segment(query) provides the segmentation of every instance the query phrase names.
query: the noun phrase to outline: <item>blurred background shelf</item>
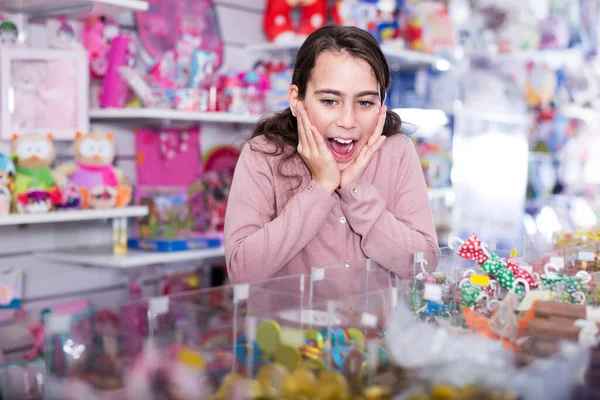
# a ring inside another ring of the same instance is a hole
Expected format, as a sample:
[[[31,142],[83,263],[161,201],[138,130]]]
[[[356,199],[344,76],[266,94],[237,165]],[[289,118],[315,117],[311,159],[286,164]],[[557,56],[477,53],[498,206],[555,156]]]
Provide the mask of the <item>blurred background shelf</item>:
[[[38,18],[55,16],[69,14],[71,18],[76,17],[82,17],[93,14],[113,15],[129,11],[146,11],[150,8],[148,2],[141,0],[2,0],[0,3],[0,10],[11,12],[16,12],[28,14],[33,19]]]
[[[108,209],[98,209],[80,210],[58,211],[39,214],[11,214],[0,217],[0,226],[28,225],[32,224],[55,223],[100,220],[128,217],[142,217],[147,215],[149,211],[148,206],[131,206],[122,208]]]
[[[229,123],[240,124],[256,124],[261,116],[253,115],[244,115],[222,112],[194,112],[169,109],[143,108],[118,108],[112,109],[108,108],[106,109],[90,109],[89,116],[92,122],[108,122],[131,123],[142,125],[153,124],[164,122],[180,123],[199,122]]]
[[[124,270],[146,266],[194,261],[192,262],[221,258],[225,255],[223,247],[215,248],[174,252],[153,252],[133,250],[130,249],[126,255],[122,256],[113,255],[110,248],[88,248],[56,252],[40,253],[36,254],[37,258],[57,263],[82,265],[111,268]]]

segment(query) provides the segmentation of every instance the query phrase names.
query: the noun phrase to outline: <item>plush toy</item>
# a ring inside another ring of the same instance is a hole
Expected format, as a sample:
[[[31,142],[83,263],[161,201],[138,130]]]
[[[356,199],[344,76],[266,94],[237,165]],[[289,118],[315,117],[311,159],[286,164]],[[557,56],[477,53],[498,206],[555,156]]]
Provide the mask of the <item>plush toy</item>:
[[[69,184],[75,185],[81,190],[82,208],[105,208],[120,207],[128,204],[131,199],[131,188],[122,172],[112,166],[115,153],[113,137],[111,133],[104,134],[94,133],[83,134],[78,131],[73,146],[73,150],[77,164],[70,163],[59,166],[55,171],[60,188],[65,188]]]
[[[264,32],[269,41],[278,42],[288,42],[305,38],[317,29],[325,25],[327,17],[327,0],[268,0],[264,16],[263,23]],[[299,26],[296,28],[292,25],[291,16],[291,12],[294,7],[301,7],[301,18]]]
[[[16,166],[16,173],[14,182],[13,201],[16,211],[27,213],[37,213],[50,211],[56,203],[61,200],[61,195],[51,171],[50,166],[56,157],[52,134],[30,134],[19,136],[15,134],[12,141],[12,150]]]

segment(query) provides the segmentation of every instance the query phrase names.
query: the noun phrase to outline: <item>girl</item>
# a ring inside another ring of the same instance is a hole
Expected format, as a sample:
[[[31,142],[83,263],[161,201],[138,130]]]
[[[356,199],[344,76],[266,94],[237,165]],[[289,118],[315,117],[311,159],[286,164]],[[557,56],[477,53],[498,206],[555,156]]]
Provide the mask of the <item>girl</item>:
[[[247,283],[291,274],[309,274],[311,267],[369,258],[400,276],[412,276],[413,268],[410,259],[415,252],[423,252],[437,260],[438,246],[427,190],[418,156],[410,140],[400,133],[401,118],[383,105],[391,80],[389,67],[377,41],[367,32],[354,27],[326,26],[316,31],[307,38],[298,52],[289,93],[290,107],[282,112],[262,119],[255,128],[251,138],[242,151],[234,175],[225,218],[225,250],[229,277],[232,283]]]

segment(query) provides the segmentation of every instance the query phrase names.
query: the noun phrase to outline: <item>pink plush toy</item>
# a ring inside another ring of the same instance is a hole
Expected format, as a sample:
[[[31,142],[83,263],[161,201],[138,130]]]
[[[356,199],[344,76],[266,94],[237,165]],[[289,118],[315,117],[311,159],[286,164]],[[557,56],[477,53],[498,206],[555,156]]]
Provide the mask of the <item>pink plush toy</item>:
[[[115,155],[113,137],[111,133],[105,134],[92,133],[82,134],[78,132],[73,145],[74,152],[77,163],[62,165],[55,170],[59,186],[64,189],[68,182],[77,186],[81,190],[83,202],[83,208],[89,207],[94,208],[105,208],[120,207],[128,204],[131,200],[131,188],[123,174],[111,165]]]

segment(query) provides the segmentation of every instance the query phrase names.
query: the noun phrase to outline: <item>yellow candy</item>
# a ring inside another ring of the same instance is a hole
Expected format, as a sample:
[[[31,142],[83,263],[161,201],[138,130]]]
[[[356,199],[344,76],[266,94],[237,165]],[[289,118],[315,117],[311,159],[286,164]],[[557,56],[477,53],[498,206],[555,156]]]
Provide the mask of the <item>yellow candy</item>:
[[[432,400],[450,400],[455,398],[458,394],[456,390],[452,386],[448,385],[437,385],[432,388],[431,395]]]
[[[321,374],[317,382],[319,388],[319,392],[316,397],[318,399],[330,399],[330,395],[336,394],[336,397],[332,398],[337,400],[348,399],[350,396],[350,389],[344,376],[339,373],[330,371],[323,371]]]
[[[287,375],[284,379],[282,383],[282,388],[281,393],[285,398],[289,399],[296,398],[301,392],[301,385],[295,376],[291,375]]]
[[[261,384],[267,394],[273,396],[281,394],[284,381],[285,377],[290,374],[285,367],[281,365],[277,364],[269,364],[261,367],[258,372],[256,376],[256,380]]]
[[[310,398],[312,398],[318,389],[317,384],[317,380],[315,375],[311,370],[307,368],[302,367],[295,370],[292,374],[300,386],[302,394]]]
[[[223,400],[231,398],[233,386],[238,382],[242,380],[243,378],[239,373],[235,372],[230,372],[232,373],[227,374],[223,379],[220,387],[216,394],[217,399]]]
[[[392,392],[390,388],[382,386],[371,386],[366,388],[365,389],[363,395],[366,400],[383,400],[391,398]]]

